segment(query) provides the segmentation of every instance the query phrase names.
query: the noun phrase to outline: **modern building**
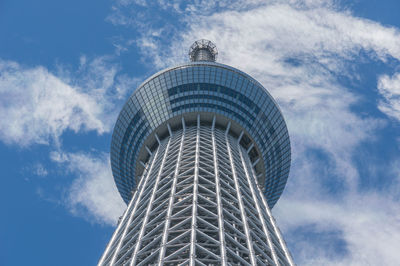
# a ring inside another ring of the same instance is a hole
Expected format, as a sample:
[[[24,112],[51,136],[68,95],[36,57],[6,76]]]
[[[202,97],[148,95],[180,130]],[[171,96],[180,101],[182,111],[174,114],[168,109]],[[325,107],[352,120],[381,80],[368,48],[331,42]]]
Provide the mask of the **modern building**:
[[[189,53],[191,62],[163,70],[148,79],[134,91],[120,113],[113,133],[111,149],[111,163],[115,182],[122,197],[128,205],[98,265],[295,265],[270,210],[278,200],[285,186],[289,173],[291,152],[288,132],[283,116],[276,103],[266,89],[250,76],[235,68],[215,62],[218,50],[210,41],[200,40],[193,43]]]

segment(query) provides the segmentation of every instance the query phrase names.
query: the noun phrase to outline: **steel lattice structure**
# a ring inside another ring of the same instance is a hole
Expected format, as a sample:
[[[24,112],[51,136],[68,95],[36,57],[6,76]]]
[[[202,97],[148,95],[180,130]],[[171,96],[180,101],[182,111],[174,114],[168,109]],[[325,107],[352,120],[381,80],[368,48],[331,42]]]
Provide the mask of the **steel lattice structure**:
[[[158,79],[161,96],[154,103],[148,102],[132,104],[128,101],[117,122],[113,136],[112,153],[113,174],[122,196],[130,201],[98,265],[294,265],[292,259],[270,210],[284,188],[278,185],[286,182],[290,160],[290,146],[285,123],[275,102],[261,108],[248,96],[231,86],[228,97],[254,104],[252,111],[271,128],[263,134],[269,138],[263,144],[250,125],[259,121],[243,124],[238,117],[222,108],[222,103],[228,103],[220,96],[221,107],[202,108],[203,91],[214,91],[216,95],[223,96],[222,85],[214,81],[216,91],[206,74],[202,76],[204,80],[176,79],[176,84],[163,84]],[[164,75],[177,70],[170,69],[157,74],[142,84],[134,95],[145,89],[147,85]],[[200,66],[211,68],[218,67],[233,72],[222,65],[195,61],[184,68]],[[263,87],[245,75],[247,80],[252,82],[272,100]],[[186,96],[191,96],[188,106],[178,100]],[[163,107],[168,109],[164,117],[155,117]],[[124,192],[129,187],[133,188],[131,198]],[[146,130],[145,123],[153,124],[153,130]],[[167,107],[164,103],[179,105],[181,108]],[[235,72],[236,78],[240,79],[241,73]]]

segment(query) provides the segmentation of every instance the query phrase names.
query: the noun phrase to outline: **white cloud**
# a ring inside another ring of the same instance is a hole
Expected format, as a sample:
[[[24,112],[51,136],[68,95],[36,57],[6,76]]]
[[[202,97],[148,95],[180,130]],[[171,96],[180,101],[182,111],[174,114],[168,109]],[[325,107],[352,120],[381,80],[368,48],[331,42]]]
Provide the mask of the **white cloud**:
[[[48,174],[48,170],[40,163],[36,163],[38,164],[35,164],[33,169],[35,174],[38,176],[43,177],[47,176]]]
[[[376,129],[382,126],[383,122],[368,116],[361,116],[350,110],[361,98],[338,83],[335,74],[354,76],[346,67],[356,58],[361,50],[365,50],[375,59],[385,60],[389,57],[400,58],[400,34],[397,29],[384,27],[374,22],[352,16],[349,12],[338,11],[330,6],[317,6],[316,1],[311,1],[312,8],[305,2],[295,1],[292,5],[281,2],[239,12],[233,11],[216,13],[206,17],[202,16],[196,17],[189,21],[189,30],[180,36],[170,51],[176,55],[171,60],[157,59],[156,63],[161,62],[174,63],[184,60],[183,52],[195,39],[204,38],[213,40],[221,52],[219,61],[246,71],[261,82],[279,102],[287,121],[294,148],[294,153],[302,153],[305,149],[314,148],[320,149],[327,153],[333,161],[334,175],[343,182],[347,182],[351,190],[355,189],[359,177],[352,160],[356,147],[366,140],[372,140]],[[333,175],[327,175],[328,179]]]
[[[261,68],[270,75],[287,75],[288,67],[280,61],[293,57],[300,58],[303,63],[319,63],[326,69],[338,71],[342,70],[343,59],[353,59],[359,56],[360,49],[364,49],[372,55],[385,61],[388,55],[400,59],[400,32],[397,28],[384,27],[373,21],[354,17],[347,11],[337,11],[332,4],[326,4],[321,1],[273,1],[269,4],[260,6],[252,9],[245,5],[233,8],[238,1],[228,1],[234,4],[231,11],[218,11],[205,16],[200,11],[183,18],[189,30],[183,34],[175,31],[175,36],[168,35],[166,39],[155,38],[151,33],[161,29],[149,26],[143,35],[144,41],[141,43],[152,43],[152,45],[144,47],[149,54],[149,59],[159,60],[157,56],[162,56],[164,64],[158,67],[168,66],[173,63],[187,60],[186,52],[193,41],[200,38],[207,38],[214,41],[220,49],[220,62],[225,62],[251,72],[257,71],[257,68]],[[172,41],[176,44],[170,50],[170,43],[154,45],[161,41]],[[302,69],[292,68],[293,74],[297,76]],[[168,24],[160,30],[170,30],[171,25]],[[196,8],[203,8],[199,3]],[[238,23],[242,20],[246,23]],[[171,54],[175,57],[171,59]]]
[[[109,161],[109,154],[94,155],[82,153],[70,153],[54,152],[50,155],[52,160],[62,165],[66,165],[69,170],[77,176],[67,190],[67,195],[65,199],[66,205],[73,214],[83,217],[88,220],[111,225],[115,225],[118,218],[127,207],[120,197],[112,177],[111,168]]]
[[[311,196],[306,199],[292,198],[282,198],[278,212],[281,217],[278,222],[284,230],[288,232],[286,239],[294,242],[300,240],[301,244],[292,245],[297,255],[297,264],[302,265],[397,265],[399,258],[397,244],[400,240],[400,204],[390,196],[378,194],[372,190],[367,193],[348,195],[343,198],[338,198],[334,201],[321,199],[317,201]],[[325,234],[339,234],[335,237],[330,236],[331,240],[325,243],[319,239],[313,238],[308,241],[302,241],[300,237],[295,235],[299,232],[291,231],[304,226],[312,226],[312,230],[307,233],[313,233],[322,239]],[[334,239],[343,240],[341,248],[344,254],[338,256],[334,246]]]
[[[53,141],[58,144],[60,136],[67,130],[77,132],[93,130],[100,134],[110,131],[117,113],[113,101],[122,98],[127,89],[126,85],[130,81],[125,77],[116,77],[117,69],[115,65],[108,63],[107,58],[99,58],[89,61],[82,56],[79,72],[75,73],[68,73],[61,67],[56,75],[42,66],[26,67],[15,62],[0,60],[0,140],[6,143],[27,146],[35,143],[47,144]]]
[[[21,65],[15,62],[0,60],[0,141],[24,147],[35,144],[42,144],[49,145],[57,150],[62,150],[63,132],[70,131],[77,133],[93,131],[101,134],[110,132],[120,110],[120,104],[126,100],[126,92],[135,90],[138,80],[119,73],[117,64],[112,63],[112,58],[102,57],[91,59],[81,56],[79,68],[72,73],[67,67],[58,66],[57,71],[52,72],[41,66],[29,67]],[[62,166],[67,165],[69,170],[76,176],[67,194],[66,203],[71,212],[99,223],[114,224],[125,207],[118,193],[112,177],[108,156],[101,154],[97,157],[82,153],[66,153],[58,152],[51,155],[52,160]],[[47,176],[48,172],[41,163],[37,163],[30,171],[39,176]],[[40,188],[37,194],[43,197],[47,192]]]
[[[381,111],[389,116],[398,120],[400,120],[400,73],[397,73],[392,76],[383,75],[379,78],[378,87],[379,93],[383,96],[383,100],[379,101],[379,105],[378,106]]]

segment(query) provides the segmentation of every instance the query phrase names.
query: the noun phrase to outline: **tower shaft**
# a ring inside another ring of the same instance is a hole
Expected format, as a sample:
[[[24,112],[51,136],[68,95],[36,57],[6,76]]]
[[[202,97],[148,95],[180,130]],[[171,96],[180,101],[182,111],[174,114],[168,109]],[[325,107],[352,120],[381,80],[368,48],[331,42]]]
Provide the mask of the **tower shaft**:
[[[293,265],[292,260],[262,192],[259,186],[253,165],[248,154],[249,149],[245,149],[240,143],[243,134],[236,135],[230,134],[230,123],[224,125],[218,124],[215,115],[211,123],[203,121],[199,113],[196,120],[189,122],[182,117],[181,123],[172,130],[168,123],[169,134],[162,139],[153,151],[148,148],[149,157],[137,188],[117,228],[98,265]]]

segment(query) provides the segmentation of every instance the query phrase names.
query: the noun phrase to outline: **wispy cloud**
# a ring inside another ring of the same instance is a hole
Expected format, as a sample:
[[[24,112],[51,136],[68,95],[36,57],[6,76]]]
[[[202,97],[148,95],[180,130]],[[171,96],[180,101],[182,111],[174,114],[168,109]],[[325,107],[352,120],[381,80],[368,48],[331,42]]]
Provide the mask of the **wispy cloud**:
[[[299,264],[303,265],[397,265],[399,258],[397,250],[397,244],[400,240],[400,206],[398,200],[394,199],[393,195],[380,194],[372,191],[365,193],[355,193],[349,194],[335,200],[321,200],[321,195],[309,197],[305,200],[283,198],[278,211],[280,218],[280,225],[285,228],[287,240],[295,242],[292,246]],[[303,229],[309,227],[304,236],[300,233]],[[328,241],[323,240],[328,234]],[[320,194],[317,190],[313,193]]]
[[[88,58],[82,55],[78,68],[74,70],[69,67],[58,65],[56,70],[52,71],[42,66],[24,66],[16,62],[0,60],[0,141],[10,145],[15,145],[24,148],[37,144],[48,145],[51,150],[58,150],[51,155],[52,160],[59,169],[68,169],[63,174],[71,173],[76,176],[67,192],[67,196],[64,202],[69,210],[76,215],[88,218],[92,222],[104,223],[113,225],[125,207],[117,191],[113,180],[107,154],[100,153],[92,154],[63,152],[63,134],[69,130],[77,134],[93,131],[100,135],[110,132],[128,91],[133,91],[139,80],[120,73],[118,64],[113,63],[113,58],[105,56],[94,58]],[[48,176],[48,171],[39,161],[34,167],[30,167],[30,171],[39,176]],[[47,198],[48,190],[40,187],[37,194],[43,198]]]
[[[397,29],[384,27],[374,22],[352,16],[349,12],[340,11],[325,5],[317,6],[314,0],[310,8],[306,2],[301,6],[297,0],[294,4],[277,3],[243,11],[232,11],[217,13],[207,17],[200,16],[190,21],[189,30],[180,36],[181,40],[172,47],[171,51],[185,51],[184,46],[188,47],[193,40],[203,37],[215,41],[220,49],[220,61],[237,67],[246,71],[263,83],[279,102],[287,119],[293,144],[294,157],[300,159],[305,156],[296,156],[296,153],[305,153],[307,149],[320,149],[330,158],[330,173],[326,178],[334,177],[347,184],[346,189],[355,190],[358,183],[358,172],[351,160],[355,150],[363,141],[374,139],[376,130],[382,126],[383,122],[371,116],[357,114],[352,109],[363,97],[339,82],[338,75],[343,76],[354,77],[350,68],[362,50],[371,56],[372,60],[386,60],[390,57],[400,59],[400,34]],[[183,57],[182,53],[175,53],[175,58]]]
[[[392,76],[387,75],[383,75],[379,78],[378,87],[379,92],[383,97],[378,106],[381,111],[389,116],[398,120],[400,120],[400,73],[397,73]]]
[[[59,145],[60,137],[67,129],[76,132],[95,131],[99,134],[110,131],[118,112],[115,107],[114,102],[122,97],[128,88],[130,80],[123,76],[117,77],[117,66],[107,61],[105,57],[88,60],[82,56],[79,70],[73,73],[67,71],[61,67],[54,73],[41,66],[27,67],[11,61],[0,60],[0,140],[8,144],[16,144],[23,147],[33,144],[47,144],[51,143]]]
[[[51,159],[55,162],[66,168],[77,176],[67,190],[64,202],[68,208],[73,214],[84,218],[91,222],[101,223],[111,225],[115,225],[118,218],[122,214],[126,207],[125,203],[122,200],[113,181],[109,159],[109,154],[105,153],[96,154],[78,153],[52,152]]]
[[[40,163],[36,163],[33,168],[34,174],[40,177],[44,177],[48,175],[48,170]]]

